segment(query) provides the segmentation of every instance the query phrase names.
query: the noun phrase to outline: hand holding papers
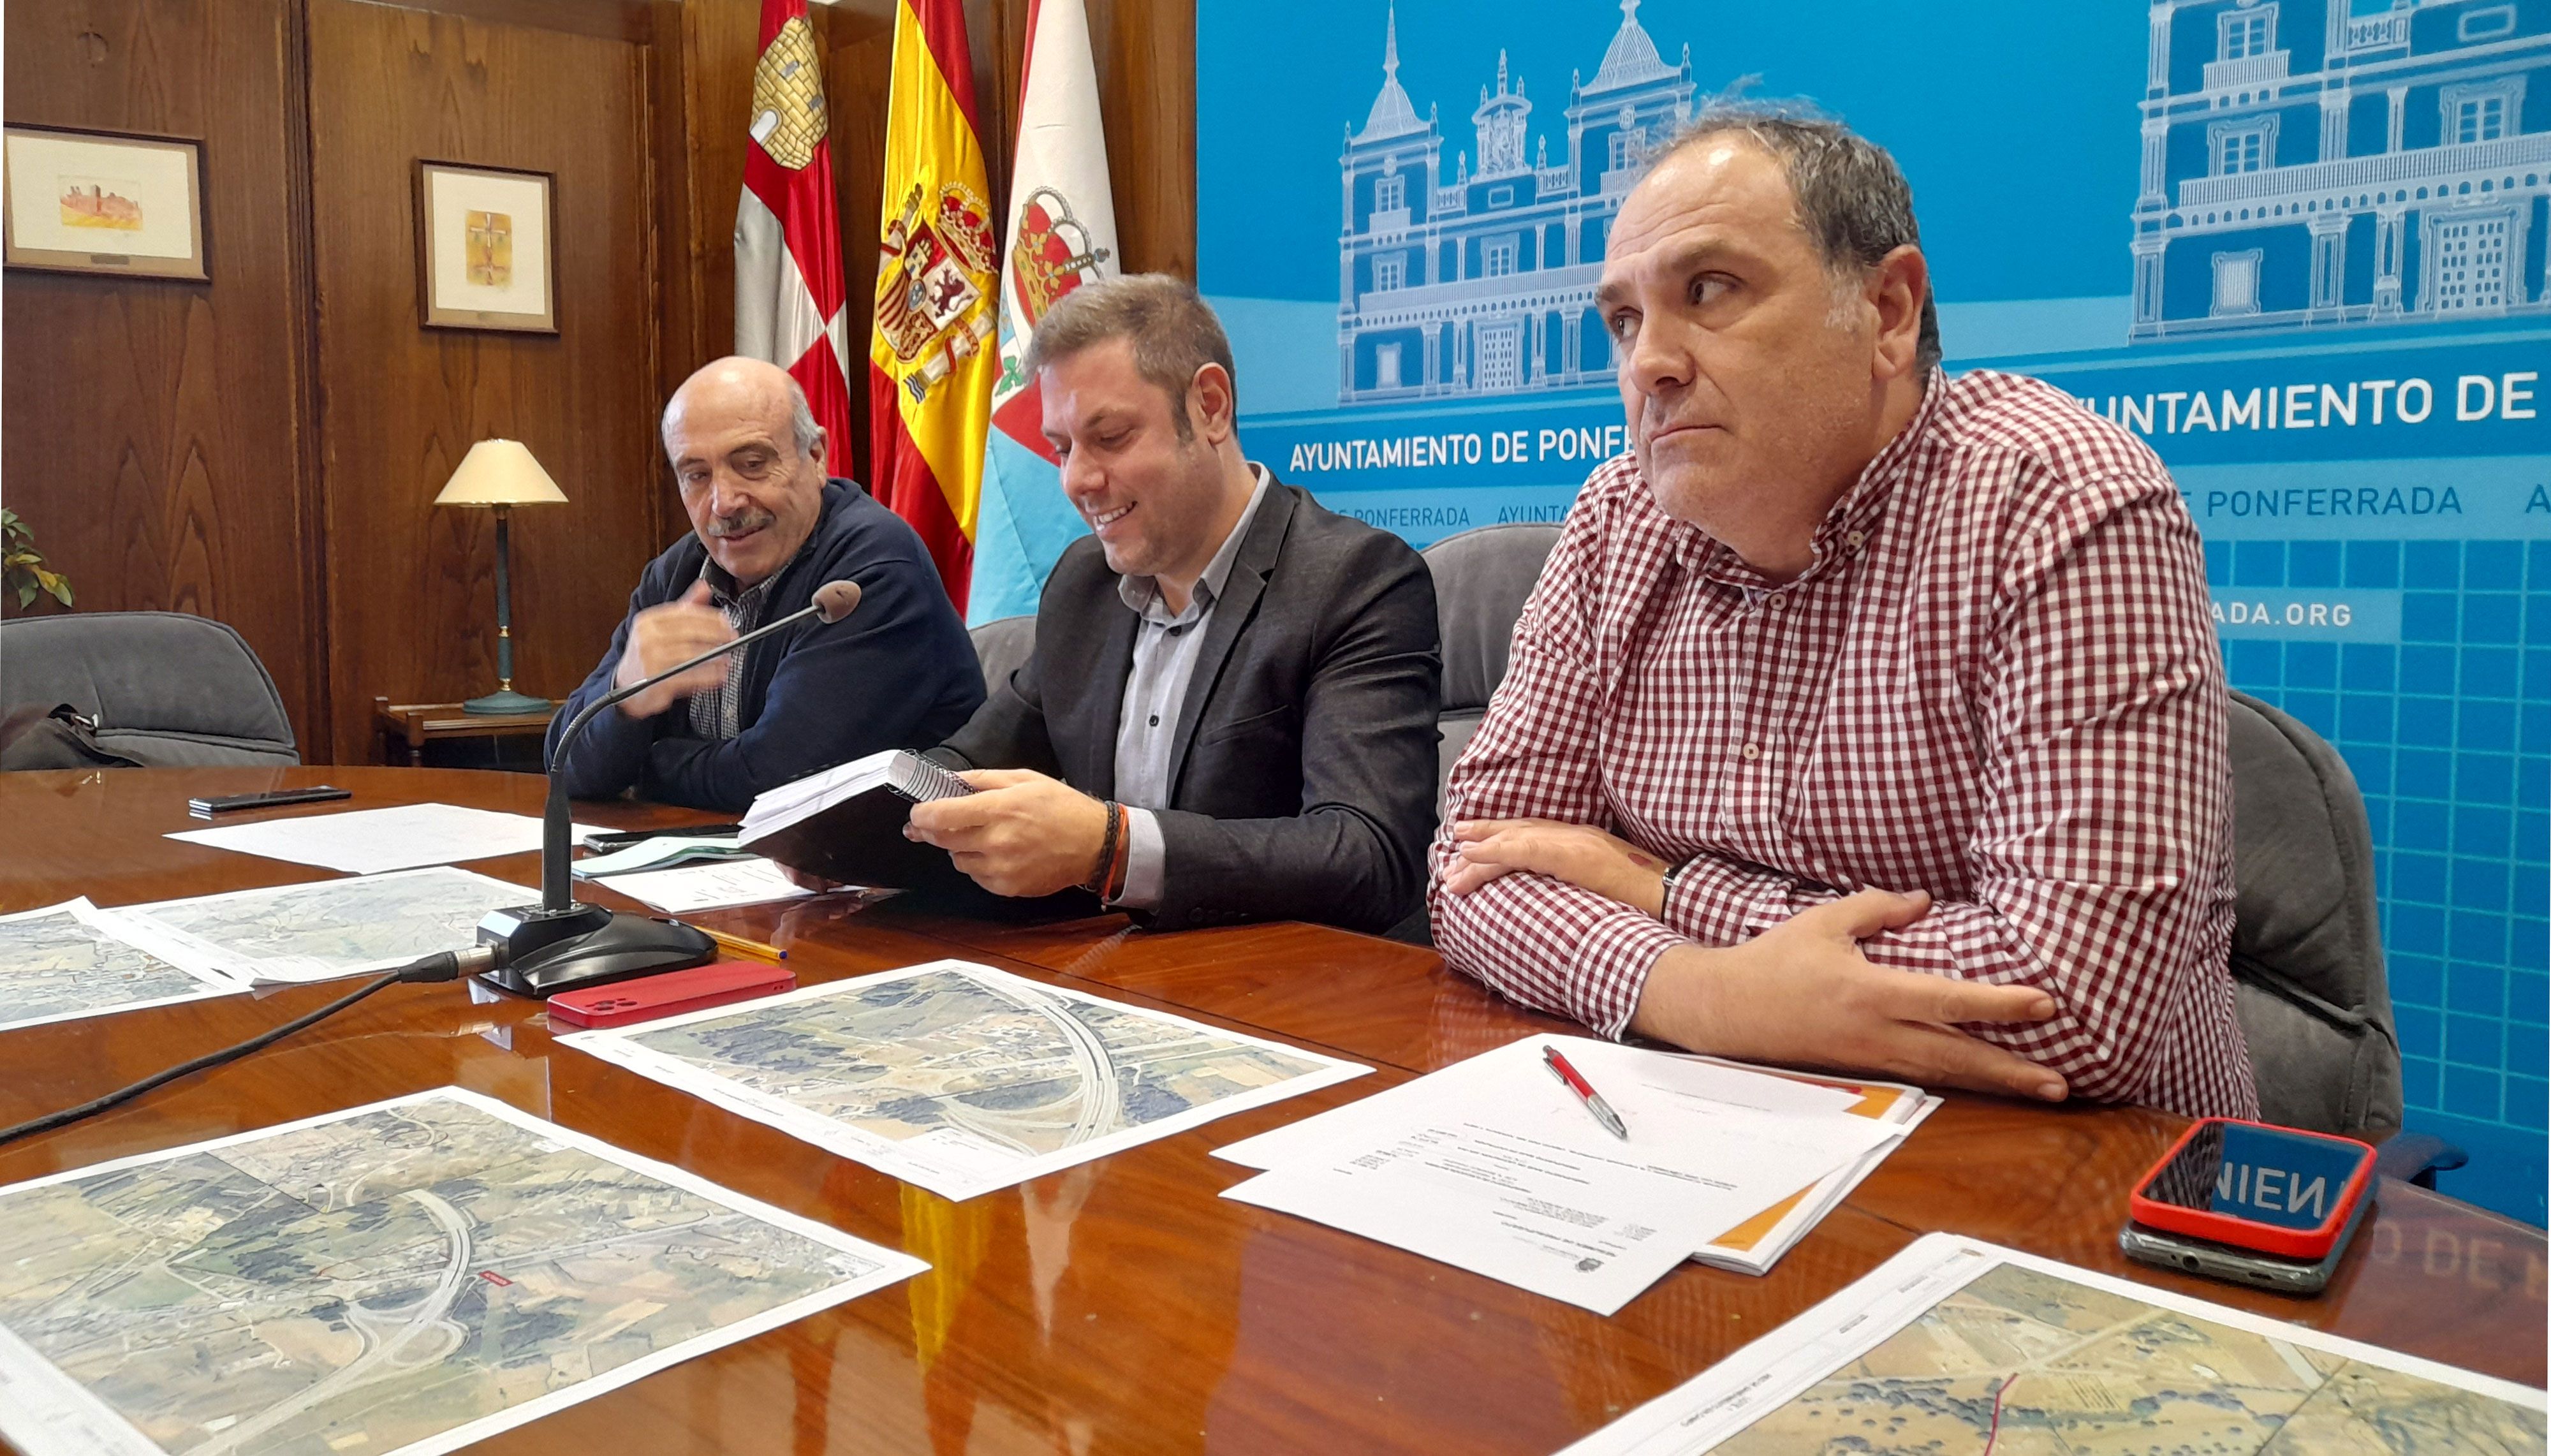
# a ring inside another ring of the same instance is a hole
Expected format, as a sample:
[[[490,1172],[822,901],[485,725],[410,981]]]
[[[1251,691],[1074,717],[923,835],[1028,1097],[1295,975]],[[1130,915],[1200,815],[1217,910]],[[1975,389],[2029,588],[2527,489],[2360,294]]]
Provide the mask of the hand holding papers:
[[[1716,1063],[1576,1038],[1530,1038],[1377,1095],[1221,1150],[1219,1156],[1273,1171],[1229,1191],[1225,1196],[1322,1221],[1607,1314],[1710,1242],[1830,1181],[1866,1170],[1910,1124],[1855,1114],[1864,1092]],[[1617,1139],[1539,1065],[1552,1046],[1618,1103],[1631,1138]]]

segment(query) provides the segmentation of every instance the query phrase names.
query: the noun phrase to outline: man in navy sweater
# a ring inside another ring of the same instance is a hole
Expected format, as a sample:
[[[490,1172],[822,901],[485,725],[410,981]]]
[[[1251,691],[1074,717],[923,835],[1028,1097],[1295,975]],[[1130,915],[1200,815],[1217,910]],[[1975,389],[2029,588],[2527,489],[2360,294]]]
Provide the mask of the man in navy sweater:
[[[702,367],[677,390],[663,416],[663,437],[693,531],[648,566],[604,659],[553,720],[549,765],[575,797],[601,797],[632,788],[646,798],[735,814],[765,789],[880,749],[936,745],[969,718],[985,696],[972,647],[916,533],[850,480],[826,475],[828,442],[794,380],[768,363],[733,357]],[[817,586],[846,576],[862,586],[861,605],[851,617],[827,626],[812,620],[657,685],[596,717],[563,764],[557,762],[557,737],[576,714],[599,697],[808,605]]]

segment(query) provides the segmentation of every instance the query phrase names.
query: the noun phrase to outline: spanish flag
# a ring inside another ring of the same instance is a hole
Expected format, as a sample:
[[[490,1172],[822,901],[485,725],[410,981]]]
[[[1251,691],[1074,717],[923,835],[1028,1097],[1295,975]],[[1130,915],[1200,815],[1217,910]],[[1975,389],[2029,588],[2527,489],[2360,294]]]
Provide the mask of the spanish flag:
[[[998,361],[993,345],[999,294],[999,260],[961,0],[896,0],[875,307],[869,359],[873,482],[880,499],[915,527],[932,553],[953,601],[962,613],[968,598],[986,430]]]

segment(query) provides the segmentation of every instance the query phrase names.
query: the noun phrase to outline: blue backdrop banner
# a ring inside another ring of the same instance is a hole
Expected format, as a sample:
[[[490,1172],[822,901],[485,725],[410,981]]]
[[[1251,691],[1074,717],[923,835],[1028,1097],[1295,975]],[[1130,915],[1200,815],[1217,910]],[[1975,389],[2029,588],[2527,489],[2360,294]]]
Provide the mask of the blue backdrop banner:
[[[1800,8],[1680,0],[1301,0],[1198,7],[1198,276],[1234,338],[1247,449],[1288,482],[1420,544],[1483,524],[1561,519],[1589,468],[1624,447],[1608,343],[1590,307],[1610,221],[1651,151],[1715,94],[1807,98],[1891,150],[1913,184],[1951,369],[1990,365],[2044,377],[2143,438],[2169,463],[2203,534],[2232,682],[2290,710],[2341,748],[2367,796],[2412,1125],[2453,1136],[2476,1155],[2452,1189],[2540,1223],[2545,1183],[2547,891],[2551,884],[2551,0],[1989,0],[1926,6],[1856,0]]]

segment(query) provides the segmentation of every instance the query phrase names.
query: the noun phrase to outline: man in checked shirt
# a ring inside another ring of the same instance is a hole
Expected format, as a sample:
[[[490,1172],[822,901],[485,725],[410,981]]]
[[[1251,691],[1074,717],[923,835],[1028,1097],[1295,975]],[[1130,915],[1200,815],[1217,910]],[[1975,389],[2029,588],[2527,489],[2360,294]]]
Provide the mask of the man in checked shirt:
[[[1433,932],[1451,962],[1512,996],[1594,1027],[1740,1058],[1877,1073],[2052,1100],[2075,1094],[2198,1114],[2256,1115],[2257,1099],[2226,962],[2233,916],[2225,684],[2194,528],[2164,467],[2142,444],[2042,382],[1986,371],[1947,378],[1908,187],[1888,155],[1835,123],[1770,107],[1718,104],[1663,151],[1617,214],[1598,290],[1634,448],[1589,476],[1517,626],[1509,672],[1450,781],[1448,821],[1430,850]]]

